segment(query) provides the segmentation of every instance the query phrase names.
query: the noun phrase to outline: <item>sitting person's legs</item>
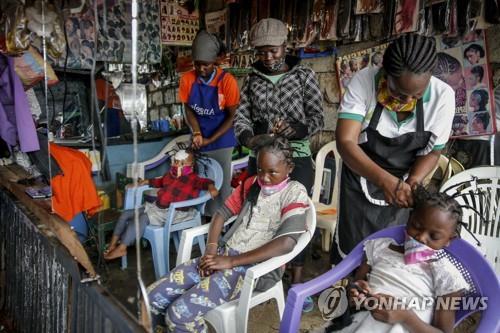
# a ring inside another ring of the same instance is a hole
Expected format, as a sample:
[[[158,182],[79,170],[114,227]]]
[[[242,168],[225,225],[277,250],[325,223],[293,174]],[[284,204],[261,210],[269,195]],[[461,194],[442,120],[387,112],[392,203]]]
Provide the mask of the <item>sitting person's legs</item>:
[[[168,327],[172,331],[191,331],[202,332],[206,331],[206,325],[203,316],[212,309],[226,302],[239,298],[244,277],[247,267],[241,266],[215,272],[207,278],[200,278],[198,270],[199,257],[178,266],[166,276],[152,285],[148,289],[148,296],[150,301],[153,330],[158,326]]]
[[[115,227],[111,241],[107,251],[105,252],[104,257],[107,260],[118,258],[127,254],[127,247],[133,244],[136,238],[134,218],[134,209],[124,211],[120,217]],[[149,222],[148,215],[144,213],[144,209],[142,206],[139,210],[139,234],[141,238],[144,233],[145,229]]]

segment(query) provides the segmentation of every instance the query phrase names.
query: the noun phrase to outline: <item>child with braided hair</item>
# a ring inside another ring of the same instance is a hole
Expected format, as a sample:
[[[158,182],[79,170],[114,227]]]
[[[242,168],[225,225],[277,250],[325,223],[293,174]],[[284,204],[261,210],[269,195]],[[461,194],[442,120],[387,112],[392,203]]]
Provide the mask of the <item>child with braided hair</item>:
[[[379,238],[364,242],[365,259],[356,272],[353,286],[348,290],[353,304],[362,309],[366,307],[369,311],[357,312],[353,317],[353,323],[339,331],[341,332],[453,332],[455,317],[454,310],[443,308],[455,297],[461,297],[463,292],[467,290],[469,286],[459,271],[444,254],[443,248],[449,245],[450,241],[458,236],[462,213],[460,206],[453,198],[444,193],[432,193],[419,186],[414,191],[414,200],[415,206],[406,225],[406,236],[404,244],[396,244],[392,238]]]
[[[170,332],[206,332],[206,325],[203,316],[212,309],[239,297],[246,270],[254,264],[292,251],[300,235],[306,231],[306,211],[309,207],[307,191],[301,183],[289,179],[289,174],[293,171],[292,150],[286,139],[270,135],[263,135],[256,140],[257,162],[257,175],[246,179],[231,195],[213,217],[210,226],[205,254],[200,258],[193,259],[176,267],[167,275],[149,287],[148,291],[154,330],[166,325]],[[281,279],[283,271],[280,269],[258,279],[256,290],[265,290]],[[228,233],[219,241],[224,222],[234,215],[238,216]]]
[[[336,264],[368,235],[392,225],[406,224],[409,212],[408,208],[413,206],[412,188],[419,184],[436,165],[441,151],[449,139],[455,110],[455,94],[450,86],[432,75],[437,59],[435,39],[412,33],[402,36],[390,43],[383,56],[383,68],[368,67],[359,71],[351,80],[341,102],[336,132],[337,147],[343,161],[339,199],[338,221],[331,252],[331,263]]]

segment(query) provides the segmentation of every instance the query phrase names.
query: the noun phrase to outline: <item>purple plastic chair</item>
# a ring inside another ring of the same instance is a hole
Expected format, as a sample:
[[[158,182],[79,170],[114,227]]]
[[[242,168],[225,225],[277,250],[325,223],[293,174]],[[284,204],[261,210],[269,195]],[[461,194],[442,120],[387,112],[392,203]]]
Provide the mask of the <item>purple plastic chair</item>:
[[[466,296],[472,295],[488,297],[486,310],[482,311],[479,325],[476,332],[485,333],[500,332],[500,282],[492,267],[474,247],[462,239],[455,239],[447,249],[448,256],[454,265],[462,272],[465,279],[471,286],[471,290]],[[316,294],[324,290],[348,275],[360,265],[363,258],[363,241],[359,244],[334,268],[318,277],[305,283],[297,285],[289,290],[286,302],[284,315],[280,325],[280,333],[286,333],[297,332],[300,326],[302,307],[305,298]],[[405,226],[398,226],[385,229],[368,236],[365,240],[386,237],[391,237],[399,243],[403,243]],[[475,311],[456,311],[455,326],[459,324],[462,320]]]

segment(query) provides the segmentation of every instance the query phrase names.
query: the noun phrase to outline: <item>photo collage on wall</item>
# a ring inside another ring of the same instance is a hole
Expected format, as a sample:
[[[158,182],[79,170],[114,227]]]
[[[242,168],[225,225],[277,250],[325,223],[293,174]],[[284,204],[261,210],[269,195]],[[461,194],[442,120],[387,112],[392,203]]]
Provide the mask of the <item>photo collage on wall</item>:
[[[177,1],[169,0],[160,0],[161,30],[161,42],[166,45],[191,46],[192,43],[199,29],[199,13],[196,9],[190,12],[188,9],[180,5]]]
[[[383,54],[388,45],[387,43],[340,57],[337,57],[336,62],[337,76],[339,80],[339,84],[341,95],[343,95],[352,77],[360,70],[368,66],[372,66],[381,68],[382,66]]]
[[[494,102],[490,84],[491,80],[484,34],[484,30],[476,30],[467,34],[461,39],[457,38],[441,37],[437,38],[438,62],[434,75],[446,82],[452,87],[455,92],[456,112],[453,124],[453,137],[474,136],[495,133],[494,114]]]
[[[436,37],[437,63],[433,75],[449,84],[455,92],[456,112],[454,119],[452,137],[459,137],[485,135],[493,134],[496,130],[495,125],[494,101],[491,89],[491,79],[484,30],[474,30],[461,38],[441,36]],[[388,44],[378,46],[339,57],[336,61],[337,74],[340,90],[342,95],[356,72],[367,66],[377,66],[382,67],[383,54]]]

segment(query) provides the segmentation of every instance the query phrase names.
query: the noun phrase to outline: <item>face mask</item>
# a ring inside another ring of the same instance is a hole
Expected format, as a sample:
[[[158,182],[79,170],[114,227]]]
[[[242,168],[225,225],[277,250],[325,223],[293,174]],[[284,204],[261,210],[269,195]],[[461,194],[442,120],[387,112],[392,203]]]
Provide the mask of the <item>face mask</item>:
[[[377,94],[377,101],[387,109],[394,112],[412,112],[415,108],[417,101],[416,99],[412,99],[411,102],[407,103],[402,102],[398,99],[392,96],[389,90],[387,81],[385,77],[381,77],[379,82]]]
[[[279,184],[271,185],[266,185],[261,182],[259,178],[258,177],[257,181],[261,189],[261,192],[266,196],[267,196],[271,195],[280,191],[286,187],[289,180],[289,177],[288,177],[280,183]]]
[[[276,72],[279,71],[285,62],[285,58],[284,56],[281,60],[273,65],[268,66],[264,65],[265,68],[272,72]]]
[[[437,259],[437,254],[438,250],[435,250],[422,243],[421,243],[409,235],[405,231],[404,256],[404,260],[407,265],[426,262],[431,261]]]
[[[180,168],[177,166],[172,166],[170,170],[170,171],[172,175],[173,176],[177,178],[181,176],[186,176],[192,173],[193,173],[193,167],[191,166],[184,166],[181,168]]]

